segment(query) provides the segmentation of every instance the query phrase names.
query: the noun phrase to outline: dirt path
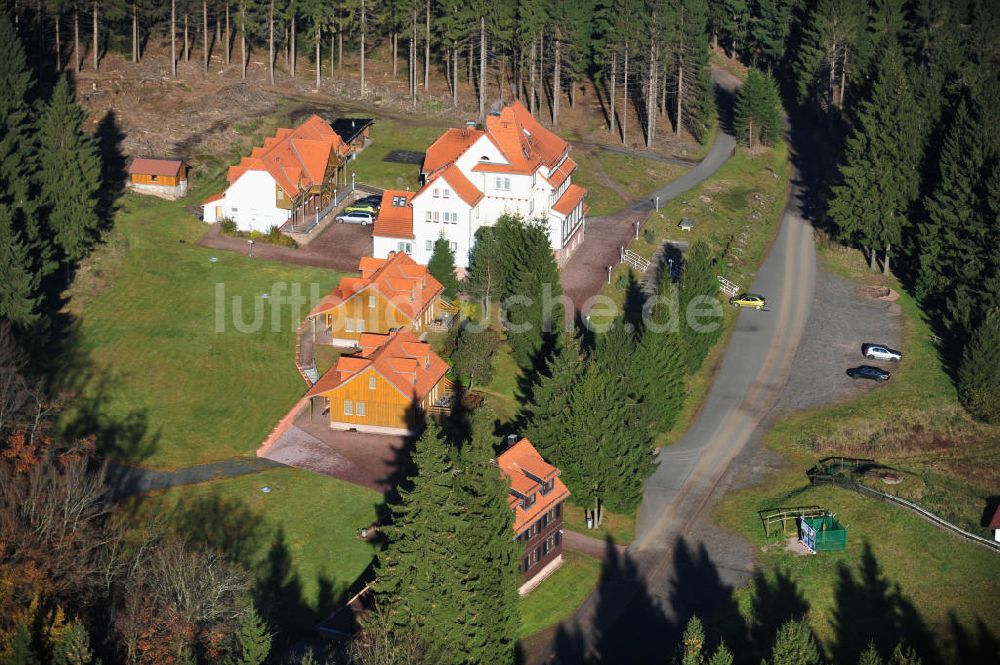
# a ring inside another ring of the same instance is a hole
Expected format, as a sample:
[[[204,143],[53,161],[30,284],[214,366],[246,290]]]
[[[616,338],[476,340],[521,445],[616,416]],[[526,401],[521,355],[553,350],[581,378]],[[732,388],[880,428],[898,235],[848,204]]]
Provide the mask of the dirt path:
[[[306,247],[294,248],[282,247],[265,243],[254,243],[252,255],[257,258],[299,265],[305,265],[352,273],[357,270],[358,261],[361,256],[372,255],[372,239],[369,227],[351,224],[329,224]],[[248,244],[246,240],[221,234],[219,227],[216,223],[199,241],[200,246],[243,254],[248,254]]]

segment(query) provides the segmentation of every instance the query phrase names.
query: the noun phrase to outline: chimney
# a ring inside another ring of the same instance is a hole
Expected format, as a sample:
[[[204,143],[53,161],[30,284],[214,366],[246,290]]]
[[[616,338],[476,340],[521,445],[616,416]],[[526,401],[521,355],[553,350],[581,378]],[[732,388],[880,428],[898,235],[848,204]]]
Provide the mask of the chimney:
[[[519,441],[520,437],[517,433],[507,434],[506,441],[506,448],[509,448],[516,444]]]
[[[393,258],[396,254],[396,251],[394,250],[390,250],[387,255],[388,260],[389,259]]]
[[[468,120],[467,122],[466,120],[466,125],[467,129],[475,129],[476,125],[476,121],[472,120]]]

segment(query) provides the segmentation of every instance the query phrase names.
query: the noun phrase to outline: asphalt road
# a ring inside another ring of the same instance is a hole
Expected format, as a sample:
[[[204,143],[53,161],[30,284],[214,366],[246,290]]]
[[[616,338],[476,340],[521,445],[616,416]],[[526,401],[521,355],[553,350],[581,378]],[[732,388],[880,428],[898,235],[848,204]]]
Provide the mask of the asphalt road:
[[[617,567],[585,602],[571,620],[563,624],[548,647],[529,658],[529,662],[581,662],[628,663],[664,662],[662,649],[670,644],[666,632],[677,632],[687,612],[721,583],[705,553],[693,551],[689,543],[698,539],[691,526],[702,517],[730,463],[758,432],[783,390],[810,314],[815,285],[816,267],[812,227],[801,215],[800,190],[793,186],[778,234],[750,289],[768,296],[768,306],[764,311],[742,310],[707,399],[690,430],[680,442],[660,452],[658,469],[647,481],[635,538]]]

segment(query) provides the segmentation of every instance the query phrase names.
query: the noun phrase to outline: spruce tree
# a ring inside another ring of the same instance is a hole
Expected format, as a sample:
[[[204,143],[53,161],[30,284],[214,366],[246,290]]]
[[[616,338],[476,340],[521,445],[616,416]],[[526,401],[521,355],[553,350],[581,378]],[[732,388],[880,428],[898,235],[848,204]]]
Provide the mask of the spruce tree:
[[[520,621],[518,598],[520,548],[514,538],[512,513],[508,506],[508,482],[495,464],[493,425],[497,417],[489,408],[480,408],[474,413],[471,440],[462,448],[461,471],[458,482],[463,510],[462,550],[456,555],[467,609],[459,618],[464,635],[461,655],[464,662],[486,665],[513,665]]]
[[[875,644],[870,644],[861,654],[859,658],[858,665],[884,665],[885,661],[881,657],[874,645]]]
[[[32,647],[31,633],[27,624],[23,621],[17,623],[13,631],[13,635],[6,649],[7,652],[4,665],[40,665],[40,661],[36,655]]]
[[[543,363],[552,350],[558,332],[565,324],[565,309],[560,299],[562,288],[559,279],[559,271],[549,244],[547,229],[540,223],[533,222],[522,227],[520,251],[512,257],[508,274],[513,277],[512,284],[504,309],[507,323],[507,336],[515,362],[524,370],[529,371]]]
[[[705,641],[704,629],[700,619],[696,616],[692,616],[687,624],[682,637],[681,650],[679,665],[704,665],[703,653]]]
[[[681,117],[675,117],[675,123],[684,127],[698,143],[704,143],[709,136],[715,107],[712,86],[707,35],[708,9],[706,0],[682,0],[678,8],[678,40],[675,46],[678,64],[678,68],[683,70],[683,83],[680,104]],[[677,103],[675,90],[674,110],[676,115]]]
[[[13,215],[7,204],[0,203],[0,318],[9,319],[14,325],[23,330],[28,328],[38,321],[41,298],[39,293],[40,277],[33,269],[31,258],[28,249],[21,239],[14,225]]]
[[[897,644],[890,658],[890,665],[922,665],[922,661],[912,648],[906,647],[901,644]]]
[[[751,59],[755,65],[769,72],[775,71],[785,58],[785,46],[792,22],[792,0],[755,0],[755,10],[750,18],[749,29],[749,36]]]
[[[860,104],[853,134],[847,140],[844,160],[839,169],[841,183],[833,187],[833,196],[828,207],[828,214],[845,240],[858,244],[869,251],[871,267],[875,269],[875,254],[882,249],[886,252],[885,272],[888,272],[891,247],[898,247],[901,242],[907,214],[918,194],[920,161],[922,156],[922,134],[919,129],[920,121],[899,51],[894,47],[885,52],[870,98]]]
[[[752,148],[754,144],[773,145],[781,134],[781,103],[777,86],[771,76],[751,67],[744,82],[737,91],[734,107],[734,127],[739,138]]]
[[[90,648],[88,632],[82,623],[76,621],[59,634],[58,638],[53,640],[52,649],[52,665],[91,665],[93,661],[93,652]]]
[[[1000,423],[1000,310],[993,310],[984,320],[974,332],[963,350],[958,379],[959,396],[965,409],[977,419],[994,424]]]
[[[680,334],[669,329],[669,316],[667,303],[660,303],[650,314],[651,329],[644,329],[631,360],[632,373],[645,413],[643,418],[652,428],[653,432],[665,432],[672,428],[682,407],[686,392],[685,378],[687,373],[688,355]]]
[[[57,246],[68,261],[75,262],[84,257],[95,238],[99,222],[97,211],[97,194],[101,186],[101,160],[95,140],[83,130],[86,113],[76,103],[67,78],[63,75],[56,84],[52,97],[39,122],[39,142],[38,155],[41,168],[39,174],[42,197],[47,210],[47,225]]]
[[[734,655],[725,644],[720,644],[716,650],[708,661],[708,665],[733,665],[734,661]]]
[[[562,331],[557,349],[544,371],[538,373],[530,398],[521,415],[521,419],[525,424],[524,432],[541,455],[555,465],[562,467],[563,447],[573,447],[576,442],[571,438],[574,427],[572,405],[574,389],[584,370],[585,360],[580,347],[580,342],[575,333]]]
[[[238,656],[229,659],[227,665],[262,665],[267,659],[271,651],[272,641],[272,636],[264,619],[260,615],[252,604],[240,624],[236,636],[236,649]]]
[[[377,603],[403,632],[412,634],[426,652],[430,662],[449,663],[461,662],[465,639],[459,620],[466,607],[466,595],[457,563],[458,554],[470,546],[462,540],[463,512],[454,468],[442,431],[433,421],[428,421],[426,428],[416,444],[412,458],[416,472],[410,489],[401,489],[399,499],[391,505],[393,522],[384,529],[389,543],[376,559],[376,581],[373,585]]]
[[[821,110],[831,114],[839,102],[836,93],[841,81],[837,74],[841,71],[844,55],[855,51],[859,37],[863,33],[862,12],[864,5],[853,0],[819,0],[809,12],[803,23],[801,39],[797,49],[794,71],[799,103],[804,105],[811,103]]]
[[[15,217],[24,212],[29,219],[34,219],[33,193],[31,185],[35,149],[33,137],[34,129],[28,97],[32,86],[32,77],[28,68],[24,49],[6,13],[0,15],[0,203],[10,206]]]
[[[699,368],[710,350],[721,334],[721,324],[703,316],[695,319],[694,314],[703,310],[713,302],[718,303],[718,284],[714,262],[709,246],[703,241],[695,241],[685,255],[678,290],[679,312],[681,319],[681,328],[688,354],[688,372],[694,372]]]
[[[492,227],[481,227],[476,233],[476,240],[471,251],[469,268],[464,283],[465,291],[478,297],[486,304],[502,297],[501,289],[502,284],[500,248],[496,238],[496,230]]]
[[[990,223],[984,189],[983,175],[985,159],[983,128],[964,96],[958,104],[943,145],[939,164],[940,176],[931,196],[923,203],[927,214],[918,227],[918,269],[915,290],[926,306],[942,315],[947,328],[960,341],[964,340],[975,323],[977,311],[982,311],[977,291],[990,275],[984,273],[993,262],[992,256],[995,225]]]
[[[433,252],[427,266],[429,273],[444,286],[444,296],[452,300],[458,293],[459,285],[455,273],[455,255],[448,240],[442,235],[434,244]]]
[[[821,661],[817,646],[811,630],[805,620],[791,620],[785,623],[778,631],[772,649],[770,659],[766,661],[766,665],[818,665]]]

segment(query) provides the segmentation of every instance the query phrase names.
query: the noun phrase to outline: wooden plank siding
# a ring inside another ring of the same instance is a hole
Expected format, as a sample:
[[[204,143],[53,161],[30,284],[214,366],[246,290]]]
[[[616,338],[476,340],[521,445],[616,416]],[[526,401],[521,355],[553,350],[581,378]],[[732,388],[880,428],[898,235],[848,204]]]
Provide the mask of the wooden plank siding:
[[[437,399],[441,385],[434,387],[431,391],[417,406],[395,386],[373,368],[369,367],[359,373],[349,380],[323,395],[328,401],[330,423],[338,423],[354,426],[362,425],[406,429],[416,429],[419,419],[417,411],[425,409]],[[351,404],[350,414],[345,413],[345,404],[348,400]],[[364,413],[359,415],[359,407],[362,403]]]
[[[321,315],[325,328],[330,331],[333,338],[357,340],[363,332],[387,334],[394,328],[408,327],[418,335],[437,317],[440,307],[440,299],[434,298],[416,319],[412,320],[391,301],[376,289],[369,286],[356,293],[332,310]]]
[[[186,165],[182,165],[177,176],[165,176],[161,175],[157,176],[135,173],[130,176],[131,182],[135,184],[148,185],[171,186],[176,186],[186,179]]]

